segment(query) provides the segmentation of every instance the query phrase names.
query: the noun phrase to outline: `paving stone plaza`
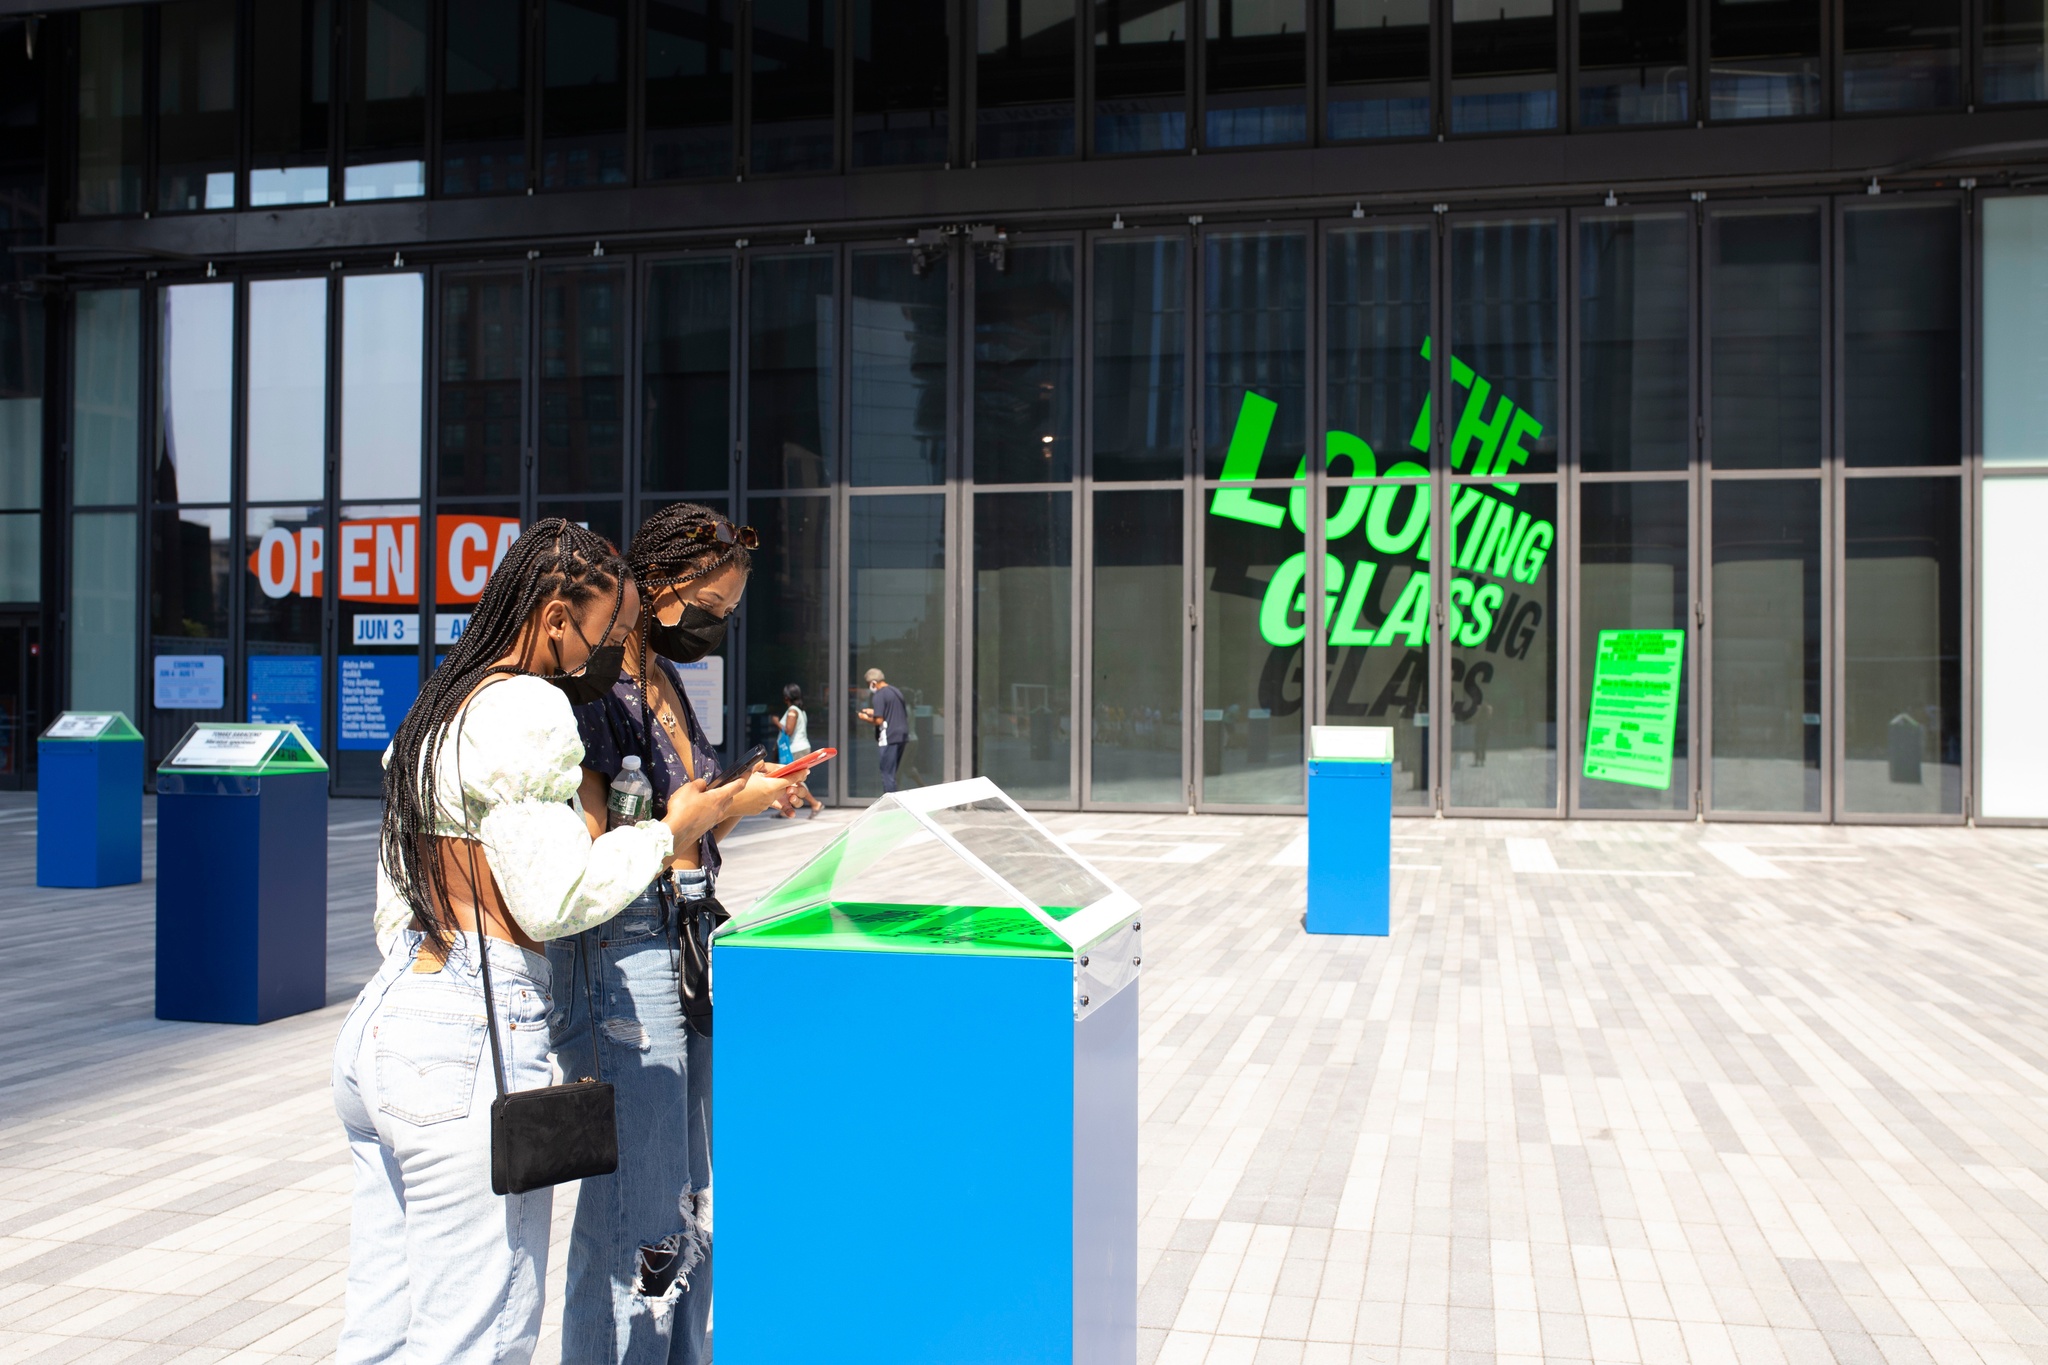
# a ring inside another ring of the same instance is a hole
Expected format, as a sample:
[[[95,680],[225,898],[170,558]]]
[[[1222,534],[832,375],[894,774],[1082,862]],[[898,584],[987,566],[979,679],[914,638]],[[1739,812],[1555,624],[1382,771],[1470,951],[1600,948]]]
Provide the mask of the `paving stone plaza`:
[[[1398,821],[1391,939],[1322,939],[1302,934],[1306,824],[1298,818],[1089,814],[1046,818],[1146,905],[1141,1051],[1140,1361],[1166,1365],[1348,1365],[1353,1362],[2048,1362],[2048,830],[1454,821]],[[0,1363],[327,1360],[340,1323],[349,1161],[326,1089],[333,1038],[353,993],[374,967],[369,907],[377,806],[336,800],[330,815],[329,1002],[325,1010],[257,1028],[160,1023],[152,1017],[153,882],[98,892],[33,887],[34,798],[0,796],[0,1169]],[[753,823],[732,842],[722,891],[741,904],[800,862],[847,814],[789,825]],[[559,1359],[557,1299],[574,1193],[558,1191],[545,1362]]]

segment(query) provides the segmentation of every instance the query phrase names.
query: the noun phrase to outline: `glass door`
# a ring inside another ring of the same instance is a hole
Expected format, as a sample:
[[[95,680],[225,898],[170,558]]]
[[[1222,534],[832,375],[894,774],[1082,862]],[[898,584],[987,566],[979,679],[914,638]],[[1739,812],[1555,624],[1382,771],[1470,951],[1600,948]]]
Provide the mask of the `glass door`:
[[[1703,365],[1705,454],[1703,587],[1706,684],[1703,791],[1708,812],[1720,818],[1827,819],[1830,809],[1823,759],[1828,721],[1827,529],[1824,490],[1829,440],[1826,205],[1793,201],[1712,209],[1706,214]]]
[[[973,501],[960,530],[971,564],[963,598],[971,617],[967,638],[966,771],[990,777],[1019,800],[1041,805],[1074,805],[1079,796],[1079,592],[1076,551],[1081,516],[1082,242],[1067,236],[1012,237],[1006,243],[972,248],[969,253],[971,352],[968,380],[972,418],[966,426]]]
[[[1083,333],[1087,400],[1083,547],[1088,557],[1083,584],[1082,738],[1085,744],[1081,799],[1090,807],[1185,809],[1191,802],[1188,725],[1192,688],[1187,528],[1190,385],[1192,240],[1185,228],[1160,233],[1108,228],[1089,235],[1085,294],[1092,310]]]
[[[1332,226],[1323,234],[1323,467],[1320,575],[1321,620],[1311,622],[1322,661],[1319,724],[1388,727],[1394,731],[1393,802],[1396,810],[1434,811],[1438,765],[1431,747],[1435,671],[1443,667],[1433,609],[1431,525],[1435,495],[1430,476],[1430,394],[1437,227],[1433,221],[1393,221]],[[1469,606],[1473,583],[1458,578],[1450,592]],[[1457,630],[1476,633],[1476,623],[1461,619]]]
[[[0,616],[0,789],[19,790],[32,783],[34,776],[34,749],[43,721],[40,702],[40,624],[36,615]]]
[[[1575,625],[1570,634],[1571,760],[1568,783],[1572,814],[1685,818],[1697,811],[1696,681],[1699,653],[1694,551],[1697,510],[1692,469],[1695,444],[1693,211],[1671,208],[1578,215],[1573,227],[1574,431],[1578,455],[1573,548]]]
[[[849,582],[845,678],[855,703],[849,714],[849,760],[839,765],[847,796],[869,799],[887,790],[878,730],[856,717],[867,701],[866,670],[879,667],[904,699],[909,728],[894,773],[899,788],[941,783],[955,776],[958,756],[954,652],[961,637],[957,607],[947,574],[959,568],[956,502],[943,489],[959,467],[959,423],[950,398],[957,382],[959,265],[953,254],[932,258],[892,243],[848,248],[845,321]]]
[[[1435,391],[1449,396],[1436,425],[1444,453],[1437,514],[1446,534],[1431,539],[1449,563],[1435,603],[1445,630],[1448,667],[1435,743],[1444,776],[1444,807],[1462,813],[1557,812],[1562,810],[1560,647],[1559,616],[1564,597],[1559,563],[1564,248],[1567,224],[1554,216],[1453,217],[1446,228],[1444,274],[1448,346],[1437,360]]]
[[[1305,800],[1309,603],[1315,590],[1307,554],[1312,290],[1311,231],[1303,224],[1205,230],[1197,243],[1198,332],[1202,368],[1198,392],[1198,555],[1197,801],[1205,810],[1302,810]]]

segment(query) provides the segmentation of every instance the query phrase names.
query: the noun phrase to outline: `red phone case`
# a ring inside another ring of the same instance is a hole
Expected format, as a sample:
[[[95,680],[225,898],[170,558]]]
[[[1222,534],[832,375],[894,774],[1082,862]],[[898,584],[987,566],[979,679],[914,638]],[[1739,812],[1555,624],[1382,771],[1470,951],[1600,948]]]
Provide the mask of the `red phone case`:
[[[828,747],[814,752],[766,775],[773,778],[783,778],[798,775],[837,756],[837,749]]]

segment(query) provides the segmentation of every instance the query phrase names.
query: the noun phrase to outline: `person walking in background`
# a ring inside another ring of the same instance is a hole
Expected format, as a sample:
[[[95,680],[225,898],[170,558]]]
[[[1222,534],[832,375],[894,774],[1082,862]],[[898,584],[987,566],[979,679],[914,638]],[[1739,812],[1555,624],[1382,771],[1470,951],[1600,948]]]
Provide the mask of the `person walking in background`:
[[[782,694],[786,709],[778,722],[777,748],[779,763],[785,766],[810,753],[812,748],[807,729],[807,717],[801,705],[802,693],[799,684],[791,683],[784,687]],[[823,807],[808,788],[803,778],[792,792],[793,800],[808,804],[810,819]],[[794,808],[780,812],[783,819],[794,818]]]
[[[877,727],[878,757],[883,793],[891,793],[898,789],[898,771],[910,732],[908,710],[901,692],[887,682],[884,673],[878,668],[869,668],[865,675],[870,691],[870,706],[858,712],[858,718]]]

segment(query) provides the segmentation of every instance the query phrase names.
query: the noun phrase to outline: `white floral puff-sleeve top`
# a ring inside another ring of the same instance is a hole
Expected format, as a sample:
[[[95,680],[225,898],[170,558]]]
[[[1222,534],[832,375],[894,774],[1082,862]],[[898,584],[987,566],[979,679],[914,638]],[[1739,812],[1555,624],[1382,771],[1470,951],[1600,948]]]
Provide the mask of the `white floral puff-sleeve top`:
[[[591,839],[577,798],[584,748],[572,710],[561,690],[541,679],[519,674],[480,688],[456,714],[438,752],[435,776],[437,836],[477,839],[514,920],[529,937],[542,941],[573,935],[611,919],[644,890],[670,859],[673,835],[665,825],[651,819]],[[380,951],[387,951],[412,916],[379,860],[375,925]]]

